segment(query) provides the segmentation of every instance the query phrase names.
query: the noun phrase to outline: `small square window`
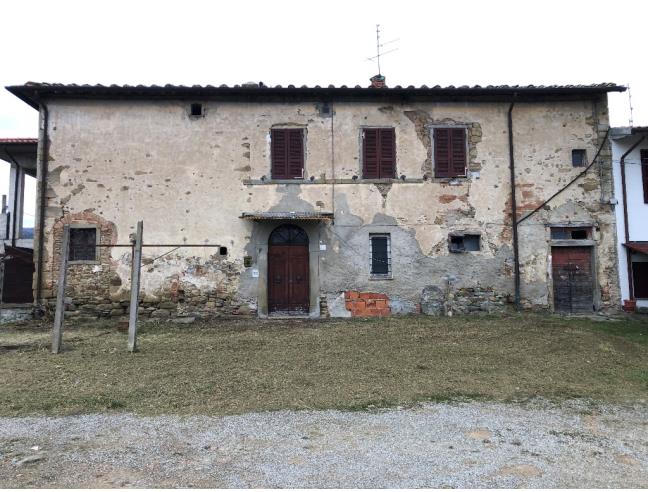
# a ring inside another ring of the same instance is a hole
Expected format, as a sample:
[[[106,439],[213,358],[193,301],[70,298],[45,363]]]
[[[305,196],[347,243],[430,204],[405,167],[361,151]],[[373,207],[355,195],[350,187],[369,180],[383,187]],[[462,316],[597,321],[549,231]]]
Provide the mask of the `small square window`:
[[[94,226],[87,228],[71,228],[70,232],[69,253],[68,257],[69,261],[96,261],[97,259],[96,251],[97,239],[97,230]]]
[[[391,277],[391,259],[390,236],[389,234],[370,234],[370,273],[373,278],[387,278]]]
[[[191,116],[203,116],[203,105],[200,103],[192,103],[190,107],[190,112]]]
[[[480,235],[474,234],[466,234],[464,235],[451,235],[450,237],[449,248],[450,252],[459,253],[469,251],[480,251]]]
[[[586,149],[572,149],[572,163],[573,167],[585,167],[587,164]]]

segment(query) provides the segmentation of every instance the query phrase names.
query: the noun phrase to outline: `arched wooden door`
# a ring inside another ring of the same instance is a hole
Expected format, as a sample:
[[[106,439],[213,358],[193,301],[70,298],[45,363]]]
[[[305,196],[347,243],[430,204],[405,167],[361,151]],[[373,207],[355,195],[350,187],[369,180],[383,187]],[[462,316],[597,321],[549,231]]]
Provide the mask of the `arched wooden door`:
[[[270,235],[268,251],[268,308],[270,313],[303,314],[309,314],[309,262],[308,237],[304,230],[294,225],[286,224],[276,228]]]

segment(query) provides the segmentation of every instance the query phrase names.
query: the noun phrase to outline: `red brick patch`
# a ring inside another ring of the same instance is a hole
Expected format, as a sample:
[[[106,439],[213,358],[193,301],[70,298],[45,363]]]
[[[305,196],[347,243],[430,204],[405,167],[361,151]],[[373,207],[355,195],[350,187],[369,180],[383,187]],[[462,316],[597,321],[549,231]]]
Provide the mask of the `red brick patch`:
[[[352,317],[362,317],[389,316],[391,313],[388,303],[389,299],[387,295],[379,293],[348,291],[345,294],[345,308],[350,311]]]

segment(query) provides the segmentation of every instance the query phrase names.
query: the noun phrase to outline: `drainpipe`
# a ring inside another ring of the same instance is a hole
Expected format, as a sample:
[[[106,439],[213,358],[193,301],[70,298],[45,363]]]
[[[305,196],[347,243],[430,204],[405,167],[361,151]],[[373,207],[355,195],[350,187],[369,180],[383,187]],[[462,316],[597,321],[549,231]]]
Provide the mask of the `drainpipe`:
[[[511,198],[511,217],[513,242],[514,264],[515,296],[515,307],[517,311],[521,311],[520,300],[520,276],[519,253],[518,227],[516,193],[515,170],[513,135],[513,130],[512,111],[516,102],[512,101],[508,111],[508,124],[510,172]]]
[[[21,168],[19,164],[12,154],[7,150],[5,148],[5,152],[10,159],[16,167],[15,181],[14,186],[14,197],[13,210],[11,213],[11,222],[12,226],[11,231],[11,239],[12,247],[16,247],[16,230],[18,215],[18,199],[19,187],[21,172]]]
[[[39,224],[38,243],[38,257],[36,287],[36,306],[42,308],[43,261],[44,239],[45,217],[47,186],[48,162],[48,124],[49,114],[46,104],[41,103],[41,108],[43,115],[43,127],[41,145],[41,159],[40,188]]]
[[[621,181],[622,191],[623,211],[624,221],[625,243],[630,242],[629,226],[627,200],[626,182],[625,163],[625,158],[646,139],[646,136],[644,135],[622,155],[620,159]],[[629,298],[634,300],[634,292],[632,274],[632,268],[631,253],[626,249],[626,256],[628,280],[629,292]]]

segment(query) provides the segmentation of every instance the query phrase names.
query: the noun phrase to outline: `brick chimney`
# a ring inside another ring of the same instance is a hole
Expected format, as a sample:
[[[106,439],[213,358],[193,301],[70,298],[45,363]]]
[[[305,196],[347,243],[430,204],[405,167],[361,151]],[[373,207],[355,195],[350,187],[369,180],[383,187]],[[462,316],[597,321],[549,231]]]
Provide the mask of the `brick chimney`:
[[[386,88],[385,78],[383,75],[379,74],[370,78],[371,84],[370,88]]]

